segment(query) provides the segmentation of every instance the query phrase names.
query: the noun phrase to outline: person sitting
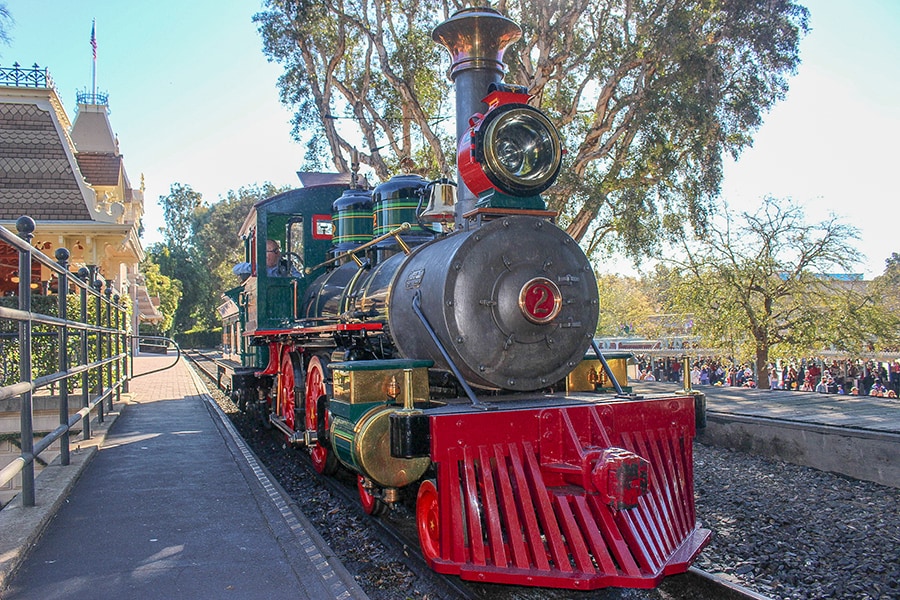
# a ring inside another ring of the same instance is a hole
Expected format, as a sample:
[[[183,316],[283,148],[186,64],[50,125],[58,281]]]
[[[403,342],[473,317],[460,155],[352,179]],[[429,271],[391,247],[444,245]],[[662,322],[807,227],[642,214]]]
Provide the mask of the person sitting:
[[[266,241],[266,275],[269,277],[285,277],[289,276],[298,278],[303,276],[287,258],[283,258],[281,253],[279,241],[271,239]],[[251,272],[251,265],[247,262],[240,262],[233,269],[233,273],[244,279],[250,276]]]

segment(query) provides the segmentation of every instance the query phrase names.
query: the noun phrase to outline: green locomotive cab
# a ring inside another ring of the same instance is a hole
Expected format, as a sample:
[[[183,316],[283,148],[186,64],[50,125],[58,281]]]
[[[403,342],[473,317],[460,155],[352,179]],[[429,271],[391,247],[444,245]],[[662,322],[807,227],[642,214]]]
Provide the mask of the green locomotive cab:
[[[255,203],[238,233],[244,242],[245,263],[249,268],[240,274],[247,276],[242,284],[244,305],[246,312],[246,334],[292,326],[299,316],[300,304],[310,281],[319,275],[321,271],[306,272],[306,267],[319,264],[332,247],[332,204],[348,186],[343,183],[331,182],[289,191]]]

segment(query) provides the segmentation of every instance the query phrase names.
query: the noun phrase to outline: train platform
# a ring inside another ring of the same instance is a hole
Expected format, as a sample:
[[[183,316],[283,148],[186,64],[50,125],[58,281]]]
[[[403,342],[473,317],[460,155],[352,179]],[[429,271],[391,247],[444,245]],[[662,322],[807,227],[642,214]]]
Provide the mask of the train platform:
[[[0,513],[0,587],[2,600],[76,598],[267,598],[359,599],[367,596],[264,467],[260,465],[184,359],[172,368],[132,380],[128,401],[117,407],[94,437],[103,439],[93,447],[73,441],[72,466],[46,468],[36,480],[36,507],[23,508],[17,498]],[[171,364],[175,356],[139,355],[135,360],[135,375]]]
[[[813,392],[710,386],[697,386],[696,390],[705,393],[707,412],[706,427],[698,432],[698,442],[732,448],[894,487],[900,488],[900,401],[888,398],[827,394]],[[633,382],[636,393],[677,391],[682,385],[660,382]]]

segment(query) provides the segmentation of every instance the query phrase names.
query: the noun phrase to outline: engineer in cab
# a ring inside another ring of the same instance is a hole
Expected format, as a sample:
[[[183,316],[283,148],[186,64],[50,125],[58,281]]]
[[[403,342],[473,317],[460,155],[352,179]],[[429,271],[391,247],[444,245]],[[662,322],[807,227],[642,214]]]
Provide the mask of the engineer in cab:
[[[282,256],[279,241],[270,238],[266,243],[266,254],[265,258],[266,266],[266,273],[268,277],[302,277],[302,274],[292,265],[288,259]],[[252,272],[250,262],[242,262],[235,265],[232,272],[243,280],[250,276]]]

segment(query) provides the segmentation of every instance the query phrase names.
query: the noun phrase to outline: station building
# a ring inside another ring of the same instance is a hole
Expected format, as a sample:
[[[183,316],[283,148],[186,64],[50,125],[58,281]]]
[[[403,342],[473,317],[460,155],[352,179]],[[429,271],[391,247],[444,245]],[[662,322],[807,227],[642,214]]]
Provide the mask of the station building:
[[[137,331],[139,322],[159,322],[161,316],[143,284],[138,265],[145,257],[139,238],[140,221],[144,212],[143,181],[136,189],[127,174],[117,138],[110,124],[107,94],[78,93],[75,121],[70,120],[47,69],[38,67],[24,68],[15,63],[12,67],[0,67],[0,225],[16,233],[15,221],[23,215],[33,218],[37,224],[32,246],[52,257],[57,248],[64,247],[70,251],[70,268],[75,273],[82,267],[112,284],[117,293],[129,296],[135,309],[132,330]],[[12,248],[0,243],[0,296],[15,294],[18,288],[18,258]],[[50,293],[55,285],[48,270],[34,263],[31,280],[36,294]]]

